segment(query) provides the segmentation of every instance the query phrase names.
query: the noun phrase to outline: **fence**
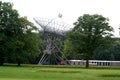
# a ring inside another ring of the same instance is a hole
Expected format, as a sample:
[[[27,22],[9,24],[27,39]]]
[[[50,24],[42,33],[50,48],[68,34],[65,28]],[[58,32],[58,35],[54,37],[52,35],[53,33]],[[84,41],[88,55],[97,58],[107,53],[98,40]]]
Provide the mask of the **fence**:
[[[120,61],[111,61],[97,60],[89,60],[89,65],[92,66],[120,66]],[[71,64],[69,65],[76,65],[85,66],[86,64],[86,60],[69,60],[67,61]]]

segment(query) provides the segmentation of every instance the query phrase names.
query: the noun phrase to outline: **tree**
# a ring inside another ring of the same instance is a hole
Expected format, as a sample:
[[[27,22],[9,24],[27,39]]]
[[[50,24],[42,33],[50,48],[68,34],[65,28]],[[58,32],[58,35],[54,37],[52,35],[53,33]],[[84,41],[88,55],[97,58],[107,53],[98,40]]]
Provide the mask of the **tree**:
[[[32,24],[34,23],[29,22],[26,17],[20,17],[17,11],[18,10],[13,9],[13,4],[12,4],[8,2],[4,2],[0,1],[0,45],[1,43],[0,48],[0,65],[3,65],[4,60],[7,59],[9,58],[7,57],[13,57],[11,58],[15,60],[14,61],[18,63],[18,66],[20,66],[21,62],[25,62],[22,60],[26,59],[26,56],[39,54],[39,45],[40,39],[37,33],[34,32],[38,29]]]
[[[74,47],[75,46],[71,43],[72,42],[66,39],[64,42],[64,47],[63,52],[68,60],[73,59],[80,59],[80,55],[82,54],[76,54],[78,51],[78,49]]]
[[[74,52],[79,53],[82,55],[83,55],[84,59],[86,59],[86,68],[90,67],[89,66],[89,61],[92,57],[94,54],[95,50],[101,46],[103,44],[107,42],[108,39],[109,41],[110,37],[111,39],[112,33],[109,32],[113,31],[113,29],[110,25],[109,27],[108,19],[103,17],[102,15],[94,14],[95,15],[84,14],[84,15],[79,17],[77,21],[74,24],[75,26],[72,30],[67,33],[67,35],[69,42],[71,42],[74,47],[76,51]]]
[[[114,38],[116,37],[112,38],[111,39],[111,44],[109,43],[110,46],[108,47],[106,47],[106,44],[103,45],[97,49],[95,53],[93,58],[96,60],[120,60],[119,58],[120,56],[120,39],[118,38]]]

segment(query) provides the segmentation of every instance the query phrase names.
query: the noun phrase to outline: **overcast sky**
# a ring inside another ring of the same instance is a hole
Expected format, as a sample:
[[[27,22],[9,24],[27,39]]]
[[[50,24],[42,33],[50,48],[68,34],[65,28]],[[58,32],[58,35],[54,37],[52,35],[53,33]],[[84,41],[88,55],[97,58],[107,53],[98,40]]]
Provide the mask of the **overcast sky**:
[[[57,16],[60,12],[63,16],[61,20],[66,23],[71,25],[76,21],[78,17],[83,15],[84,14],[99,14],[104,16],[105,17],[109,18],[110,21],[109,22],[112,27],[114,27],[116,37],[117,35],[118,37],[119,33],[118,29],[120,25],[120,0],[1,0],[4,1],[11,2],[15,5],[14,6],[13,8],[17,9],[20,15],[23,16],[27,16],[29,20],[32,20],[30,21],[34,22],[33,19],[35,17],[51,18],[51,19]]]

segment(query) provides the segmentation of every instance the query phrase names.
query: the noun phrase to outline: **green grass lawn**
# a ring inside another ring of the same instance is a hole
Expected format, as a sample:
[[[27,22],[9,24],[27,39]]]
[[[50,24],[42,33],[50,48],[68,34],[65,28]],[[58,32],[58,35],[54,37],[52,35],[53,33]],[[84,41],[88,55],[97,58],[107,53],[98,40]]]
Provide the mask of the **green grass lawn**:
[[[37,66],[29,66],[25,67],[25,66],[20,67],[10,66],[4,66],[0,67],[0,80],[120,80],[120,68],[107,68],[109,69],[105,68],[92,68],[88,69],[76,67],[55,67],[55,66],[53,67],[49,66],[51,67]]]

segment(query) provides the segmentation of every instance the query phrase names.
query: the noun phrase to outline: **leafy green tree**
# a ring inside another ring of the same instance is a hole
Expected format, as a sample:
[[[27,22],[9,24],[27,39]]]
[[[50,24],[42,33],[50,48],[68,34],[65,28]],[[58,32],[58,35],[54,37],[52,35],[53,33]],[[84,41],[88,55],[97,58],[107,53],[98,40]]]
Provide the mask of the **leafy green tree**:
[[[120,60],[119,58],[120,56],[120,48],[119,50],[120,46],[120,39],[118,38],[114,38],[116,37],[112,38],[111,39],[111,44],[109,43],[110,46],[108,47],[106,47],[106,44],[103,45],[98,48],[95,53],[93,57],[93,59],[98,60]]]
[[[82,54],[76,54],[78,51],[78,49],[73,47],[75,46],[70,42],[72,41],[66,40],[65,39],[64,46],[64,50],[63,51],[65,55],[68,60],[73,59],[80,59],[80,55]]]
[[[112,34],[109,32],[113,31],[113,29],[110,25],[109,27],[108,21],[109,20],[101,15],[93,14],[95,15],[84,14],[84,15],[79,17],[77,21],[74,23],[75,27],[70,31],[67,34],[68,39],[74,47],[75,48],[75,52],[80,54],[83,55],[83,58],[86,59],[86,68],[90,67],[89,66],[89,61],[93,56],[95,52],[95,50],[101,46],[101,45],[105,43],[111,38]]]
[[[15,9],[12,8],[13,6],[14,5],[8,2],[4,2],[0,1],[0,45],[1,43],[0,48],[0,65],[3,65],[4,60],[8,58],[9,57],[10,57],[15,60],[14,61],[18,63],[18,65],[19,67],[22,61],[23,63],[25,58],[26,60],[26,56],[32,55],[31,56],[35,55],[39,53],[39,45],[40,39],[37,33],[34,32],[38,29],[32,24],[34,23],[29,22],[26,17],[20,17],[18,13]]]
[[[120,61],[120,38],[115,38],[115,46],[111,49],[110,53],[111,52],[114,58],[114,60]]]

